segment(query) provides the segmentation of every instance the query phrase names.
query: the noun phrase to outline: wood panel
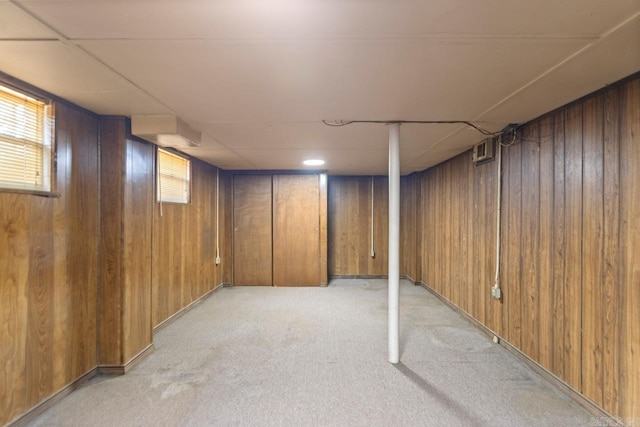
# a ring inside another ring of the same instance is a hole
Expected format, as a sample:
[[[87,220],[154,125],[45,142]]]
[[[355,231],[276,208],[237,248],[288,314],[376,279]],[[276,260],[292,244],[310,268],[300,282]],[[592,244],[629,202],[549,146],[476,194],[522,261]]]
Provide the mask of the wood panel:
[[[123,363],[121,356],[122,342],[122,318],[120,314],[123,307],[123,289],[121,285],[124,279],[124,261],[123,248],[121,243],[122,235],[122,225],[124,221],[124,164],[125,152],[124,147],[125,129],[122,121],[113,120],[108,122],[104,117],[100,125],[101,147],[100,157],[101,165],[100,171],[103,182],[101,188],[101,277],[99,293],[100,308],[99,313],[99,327],[98,338],[99,348],[98,361],[104,365],[119,365]]]
[[[332,176],[329,182],[328,218],[329,224],[329,275],[334,276],[344,275],[363,276],[386,276],[388,267],[388,181],[386,176],[367,177],[357,176]],[[401,178],[401,198],[407,198],[401,205],[401,218],[413,221],[411,211],[415,209],[415,202],[411,204],[410,192],[415,194],[415,190],[410,190],[405,178]],[[401,262],[402,274],[410,274],[403,269],[414,264],[414,260],[402,261]],[[402,245],[402,259],[406,249],[408,254],[415,246]],[[409,229],[401,229],[404,237],[409,235]],[[373,223],[373,246],[371,239],[372,221]],[[373,247],[375,257],[370,256]]]
[[[598,405],[603,406],[603,335],[603,300],[602,296],[603,254],[604,191],[603,168],[603,96],[596,96],[586,101],[583,106],[583,191],[582,249],[583,267],[581,320],[582,336],[581,340],[582,364],[582,392]]]
[[[328,209],[327,205],[328,201],[328,175],[323,173],[319,175],[319,211],[320,233],[319,239],[320,251],[320,286],[328,286],[328,225],[327,221]]]
[[[233,241],[233,176],[230,172],[220,171],[220,230],[221,236],[220,240],[221,262],[220,266],[223,270],[219,273],[221,278],[220,283],[231,284],[233,280],[233,249],[232,245]]]
[[[565,330],[564,317],[565,300],[564,296],[565,270],[565,244],[566,240],[565,225],[565,150],[564,146],[566,109],[554,114],[554,156],[553,160],[554,182],[554,191],[553,256],[553,326],[552,331],[553,337],[553,350],[552,371],[564,380],[564,366],[565,362],[564,343]]]
[[[466,153],[420,174],[422,180],[416,203],[422,210],[421,248],[420,262],[423,282],[505,339],[525,354],[611,414],[628,421],[640,414],[640,289],[640,270],[636,255],[640,249],[640,124],[640,77],[607,88],[523,126],[516,141],[503,149],[502,234],[501,280],[503,292],[502,301],[491,300],[488,288],[478,284],[492,282],[491,252],[495,251],[495,195],[490,192],[495,186],[495,162],[468,169]]]
[[[508,321],[505,330],[505,335],[508,341],[517,347],[522,348],[521,336],[522,332],[521,291],[522,284],[521,275],[521,234],[520,229],[522,221],[522,176],[521,172],[522,162],[522,147],[518,142],[504,151],[507,169],[503,178],[508,184],[506,188],[508,192],[503,205],[503,211],[506,221],[506,227],[508,231],[507,238],[501,244],[507,249],[502,259],[503,265],[506,265],[504,278],[501,282],[503,287],[505,304],[507,311]]]
[[[102,117],[100,121],[101,139],[101,156],[102,232],[101,247],[103,255],[101,259],[102,267],[99,307],[100,324],[99,343],[99,365],[124,366],[138,354],[152,343],[151,276],[152,227],[153,223],[152,209],[154,173],[153,161],[154,145],[131,136],[129,121],[122,117]]]
[[[522,297],[520,303],[520,310],[522,314],[522,347],[525,353],[536,360],[539,358],[539,343],[540,339],[539,320],[539,293],[540,217],[540,152],[539,123],[526,127],[523,133],[522,156],[522,222],[520,243],[521,263]]]
[[[235,175],[233,181],[233,284],[238,285],[247,285],[272,286],[272,281],[272,177],[268,175]]]
[[[418,213],[417,205],[419,174],[411,174],[413,175],[401,177],[400,182],[400,274],[409,277],[412,281],[416,281],[417,276],[417,247],[418,235],[417,231]]]
[[[583,170],[582,133],[582,104],[578,104],[568,109],[565,118],[565,211],[565,244],[564,263],[565,267],[564,278],[564,333],[564,367],[563,378],[566,382],[577,390],[581,390],[582,383],[581,378],[581,316],[582,294],[581,290],[582,280],[582,200],[582,174]]]
[[[153,195],[148,207],[153,208],[153,269],[152,273],[153,327],[157,326],[223,282],[223,269],[230,264],[231,255],[220,254],[221,264],[215,265],[217,224],[216,211],[217,184],[218,174],[216,168],[195,159],[191,159],[191,200],[189,204],[162,203],[162,210]],[[221,215],[220,228],[231,227],[230,221],[224,222],[224,215]],[[221,234],[220,251],[226,246],[226,242]],[[221,212],[225,211],[224,196],[220,202]],[[227,187],[222,184],[222,192]]]
[[[554,148],[553,144],[554,126],[554,118],[550,116],[542,120],[540,124],[540,143],[539,168],[547,164],[548,170],[539,172],[540,186],[539,199],[539,216],[540,220],[539,237],[539,257],[538,261],[539,299],[539,355],[538,359],[541,365],[548,370],[552,370],[554,350],[553,342],[554,312],[553,246],[554,202],[553,198],[554,190]]]
[[[99,232],[98,193],[98,136],[96,116],[63,103],[55,103],[57,165],[55,170],[56,190],[61,196],[49,198],[26,194],[0,192],[0,320],[3,326],[0,330],[0,425],[4,425],[94,367],[96,363],[96,293],[98,281],[98,238]]]
[[[620,141],[620,229],[621,247],[620,262],[621,273],[620,300],[621,317],[620,328],[620,416],[637,420],[640,413],[640,309],[640,264],[637,257],[640,252],[640,174],[640,78],[624,85],[621,100]]]
[[[273,286],[319,286],[321,281],[320,268],[320,198],[319,177],[315,175],[273,175]]]
[[[603,347],[603,408],[611,414],[620,414],[619,398],[620,388],[620,348],[619,341],[621,305],[619,298],[621,294],[620,265],[619,258],[621,253],[620,248],[620,88],[616,87],[604,93],[603,142],[604,147],[603,158],[604,213],[603,240]]]
[[[151,304],[152,278],[152,253],[154,182],[154,158],[155,146],[148,142],[131,137],[128,121],[124,122],[127,130],[125,145],[126,154],[124,168],[125,175],[124,192],[123,254],[124,258],[123,333],[123,362],[127,363],[152,343],[152,308]]]
[[[367,208],[367,194],[370,194],[370,177],[343,177],[333,176],[329,178],[328,199],[328,238],[329,242],[328,257],[329,275],[363,275],[360,259],[370,255],[371,248],[370,239],[370,212]]]

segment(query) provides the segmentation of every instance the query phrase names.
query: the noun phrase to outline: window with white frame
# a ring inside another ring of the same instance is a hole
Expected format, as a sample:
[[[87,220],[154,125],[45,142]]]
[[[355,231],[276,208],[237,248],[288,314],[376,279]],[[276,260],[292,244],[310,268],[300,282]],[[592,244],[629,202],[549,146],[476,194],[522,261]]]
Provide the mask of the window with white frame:
[[[52,185],[53,118],[50,103],[35,98],[27,94],[0,84],[0,188],[50,192]]]
[[[189,159],[158,147],[157,154],[157,202],[181,203],[185,204],[190,202],[190,180],[191,176],[190,163]]]

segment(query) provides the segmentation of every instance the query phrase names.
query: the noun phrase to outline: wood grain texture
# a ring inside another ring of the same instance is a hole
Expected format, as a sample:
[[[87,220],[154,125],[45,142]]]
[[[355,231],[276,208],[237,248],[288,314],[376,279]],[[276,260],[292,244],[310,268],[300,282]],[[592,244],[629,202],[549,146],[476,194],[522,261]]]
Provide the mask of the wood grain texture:
[[[327,220],[328,210],[328,175],[323,173],[319,175],[319,223],[320,231],[319,235],[320,255],[320,286],[328,286],[328,224]]]
[[[99,305],[100,320],[99,349],[99,365],[124,366],[141,351],[152,343],[151,281],[152,233],[152,210],[154,176],[153,157],[154,149],[152,145],[131,136],[129,121],[122,117],[101,117],[100,121],[101,141],[101,172],[102,218],[101,261],[102,269]]]
[[[344,177],[334,176],[329,178],[328,205],[328,238],[329,242],[328,255],[329,275],[360,275],[375,274],[368,271],[368,260],[371,250],[370,232],[371,226],[371,177]]]
[[[582,354],[581,343],[582,312],[580,308],[582,304],[582,239],[582,180],[583,164],[582,133],[582,103],[568,108],[565,118],[565,224],[564,285],[564,334],[564,378],[567,383],[578,390],[582,390],[581,369]]]
[[[640,309],[640,264],[637,257],[640,252],[640,174],[640,79],[636,79],[624,86],[621,98],[620,144],[620,249],[621,287],[620,306],[621,312],[620,335],[620,414],[623,418],[640,416]]]
[[[3,326],[0,330],[0,426],[7,423],[96,366],[96,293],[98,281],[98,237],[99,233],[98,190],[98,137],[96,116],[63,103],[55,103],[57,166],[55,172],[57,198],[46,198],[25,194],[0,193],[0,322]]]
[[[611,414],[620,414],[619,398],[620,388],[620,365],[619,361],[620,347],[619,336],[620,326],[621,302],[619,298],[621,294],[620,265],[619,259],[620,253],[620,88],[616,87],[605,92],[604,96],[603,139],[604,150],[603,155],[604,206],[603,265],[603,363],[603,408]]]
[[[122,285],[124,278],[124,249],[122,243],[123,236],[122,232],[124,217],[124,162],[125,155],[124,144],[125,132],[123,121],[119,120],[102,118],[100,122],[101,144],[100,148],[101,197],[101,276],[99,292],[99,319],[98,346],[99,350],[98,359],[100,364],[107,365],[119,365],[123,363],[122,356],[122,318],[120,314],[123,308],[123,289]]]
[[[320,265],[320,198],[319,175],[273,175],[273,286],[319,286],[321,282]]]
[[[153,217],[152,212],[154,197],[154,158],[155,146],[150,143],[131,136],[129,123],[125,120],[126,133],[125,150],[126,154],[124,168],[125,173],[124,194],[123,253],[124,261],[123,330],[123,361],[126,365],[139,353],[152,343],[151,302],[152,276],[152,251]]]
[[[417,243],[418,239],[417,226],[417,205],[419,174],[413,174],[408,176],[402,176],[400,179],[400,274],[406,276],[415,282],[417,279]]]
[[[596,96],[586,101],[583,106],[583,206],[582,239],[583,276],[582,285],[582,350],[582,393],[600,406],[603,406],[603,299],[603,225],[604,221],[603,138],[603,96]]]
[[[554,205],[554,147],[553,143],[554,127],[553,117],[549,116],[540,121],[540,145],[539,168],[540,190],[539,195],[540,199],[539,212],[540,223],[539,234],[539,263],[538,267],[539,291],[539,336],[539,362],[546,370],[551,370],[553,365],[554,347],[553,343],[554,311],[553,245]]]
[[[504,267],[504,274],[501,279],[504,300],[508,318],[505,330],[505,336],[508,341],[518,348],[522,348],[522,318],[523,314],[521,310],[522,284],[521,240],[522,208],[522,144],[517,143],[504,150],[506,167],[504,179],[508,183],[505,187],[506,193],[502,208],[503,221],[506,221],[507,232],[501,244],[505,251],[501,261]]]
[[[540,336],[539,323],[539,276],[540,232],[540,168],[539,123],[535,123],[527,127],[523,133],[522,156],[522,223],[520,244],[521,262],[522,297],[520,301],[520,308],[522,315],[522,350],[530,357],[538,361]]]
[[[221,258],[221,262],[220,266],[223,270],[219,273],[221,278],[220,283],[231,284],[233,280],[233,188],[233,176],[230,172],[220,171],[220,227],[221,237],[220,242]]]
[[[233,179],[233,281],[234,285],[272,286],[272,265],[273,261],[272,246],[272,177],[268,175],[235,175]]]
[[[565,244],[566,240],[565,225],[565,170],[564,166],[565,154],[564,142],[565,136],[565,127],[566,109],[554,114],[554,130],[553,134],[554,154],[553,162],[554,180],[554,192],[553,253],[552,257],[553,269],[553,320],[553,327],[551,331],[553,338],[553,355],[551,371],[564,380],[564,366],[565,362],[564,341],[565,332],[564,315],[565,300],[564,296],[565,270]]]
[[[216,213],[217,169],[196,159],[191,159],[191,200],[189,204],[164,203],[160,214],[160,204],[152,201],[148,204],[153,211],[152,288],[153,326],[156,326],[204,295],[223,281],[223,270],[230,262],[230,256],[221,255],[221,265],[215,265],[216,251]],[[220,228],[231,227],[230,223],[221,218]],[[221,212],[225,211],[224,198],[221,198]],[[221,252],[226,242],[221,235]],[[221,191],[231,191],[223,185]],[[148,163],[153,165],[153,160]]]
[[[491,253],[495,230],[495,200],[489,191],[496,186],[486,180],[495,178],[495,162],[469,169],[462,155],[421,173],[421,184],[416,203],[422,210],[422,227],[419,232],[421,280],[429,287],[503,337],[520,351],[552,373],[585,397],[613,415],[627,420],[636,418],[640,412],[640,265],[637,261],[640,244],[640,80],[636,78],[608,88],[522,126],[517,142],[503,150],[502,235],[501,280],[504,298],[499,302],[489,298],[488,290],[477,284],[492,281]],[[468,269],[459,274],[455,268]]]

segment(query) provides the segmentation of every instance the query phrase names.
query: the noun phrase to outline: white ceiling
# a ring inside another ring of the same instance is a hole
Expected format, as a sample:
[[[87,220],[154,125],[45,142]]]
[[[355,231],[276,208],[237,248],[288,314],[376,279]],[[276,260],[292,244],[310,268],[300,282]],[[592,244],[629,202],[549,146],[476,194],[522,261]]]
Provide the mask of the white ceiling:
[[[490,130],[499,130],[509,123],[522,123],[640,70],[640,0],[433,0],[429,1],[335,0],[93,0],[0,0],[0,70],[103,115],[174,114],[205,134],[202,146],[183,151],[226,169],[301,169],[304,158],[323,157],[331,174],[386,174],[388,129],[380,124],[357,124],[336,128],[324,126],[321,120],[470,120]],[[401,127],[401,168],[403,174],[427,168],[459,153],[484,138],[479,133],[460,125],[406,125]]]

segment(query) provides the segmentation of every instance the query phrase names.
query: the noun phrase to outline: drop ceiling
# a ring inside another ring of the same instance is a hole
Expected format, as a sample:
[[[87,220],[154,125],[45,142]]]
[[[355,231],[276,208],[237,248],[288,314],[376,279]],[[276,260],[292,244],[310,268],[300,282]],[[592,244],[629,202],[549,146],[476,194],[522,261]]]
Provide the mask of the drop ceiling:
[[[321,120],[472,120],[488,130],[499,130],[509,123],[522,123],[640,70],[640,0],[542,0],[538,1],[490,0],[375,1],[367,0],[190,0],[112,1],[84,0],[0,1],[0,70],[100,114],[119,115],[174,114],[204,134],[202,146],[182,151],[225,169],[305,169],[301,162],[309,157],[326,159],[325,167],[331,174],[386,174],[388,129],[382,124],[355,124],[337,128],[324,126]],[[401,169],[403,174],[425,169],[461,152],[484,138],[479,133],[461,125],[405,125],[401,129]]]

